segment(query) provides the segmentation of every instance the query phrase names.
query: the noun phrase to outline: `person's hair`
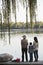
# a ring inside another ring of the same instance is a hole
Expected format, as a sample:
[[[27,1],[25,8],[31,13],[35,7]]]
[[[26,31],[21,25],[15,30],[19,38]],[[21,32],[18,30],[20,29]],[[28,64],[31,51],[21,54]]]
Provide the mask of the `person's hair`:
[[[24,40],[26,37],[26,35],[21,36],[23,37]]]
[[[37,37],[34,37],[35,42],[39,43],[38,42],[38,41]]]
[[[30,45],[32,45],[32,42],[30,42]]]

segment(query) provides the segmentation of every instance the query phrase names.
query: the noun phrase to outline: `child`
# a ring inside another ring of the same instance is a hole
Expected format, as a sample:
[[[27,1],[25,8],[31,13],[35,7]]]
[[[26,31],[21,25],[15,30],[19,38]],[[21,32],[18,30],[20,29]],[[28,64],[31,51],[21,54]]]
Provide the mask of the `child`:
[[[33,60],[33,46],[31,41],[29,47],[29,51],[30,61],[28,62],[32,62]]]

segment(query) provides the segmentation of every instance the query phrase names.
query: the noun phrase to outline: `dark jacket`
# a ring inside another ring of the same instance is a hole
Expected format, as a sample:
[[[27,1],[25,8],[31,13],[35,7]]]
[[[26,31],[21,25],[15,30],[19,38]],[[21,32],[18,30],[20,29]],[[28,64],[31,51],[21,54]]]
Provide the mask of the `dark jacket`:
[[[22,39],[21,42],[21,47],[23,48],[27,48],[28,43],[27,39]]]
[[[33,45],[30,45],[29,48],[29,53],[33,53]]]

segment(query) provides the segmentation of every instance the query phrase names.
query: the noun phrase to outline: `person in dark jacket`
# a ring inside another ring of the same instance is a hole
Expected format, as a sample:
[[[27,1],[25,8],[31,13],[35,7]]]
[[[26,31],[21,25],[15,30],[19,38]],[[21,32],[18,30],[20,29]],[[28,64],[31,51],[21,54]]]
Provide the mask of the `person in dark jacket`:
[[[32,62],[33,60],[33,47],[32,42],[30,42],[29,49],[29,54],[30,58],[29,62]]]
[[[28,42],[26,38],[26,35],[23,35],[23,40],[22,38],[21,42],[22,54],[22,63],[24,60],[24,54],[25,52],[26,61],[28,61],[27,50]]]

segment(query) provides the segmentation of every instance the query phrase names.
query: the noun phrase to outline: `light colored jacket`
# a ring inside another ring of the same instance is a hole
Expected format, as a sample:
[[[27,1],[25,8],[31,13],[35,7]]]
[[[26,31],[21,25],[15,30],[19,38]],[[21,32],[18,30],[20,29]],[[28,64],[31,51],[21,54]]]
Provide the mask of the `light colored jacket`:
[[[38,50],[38,42],[37,44],[34,40],[33,45],[34,51],[37,50]]]
[[[22,38],[21,43],[22,48],[27,48],[28,43],[27,39],[23,39]]]

